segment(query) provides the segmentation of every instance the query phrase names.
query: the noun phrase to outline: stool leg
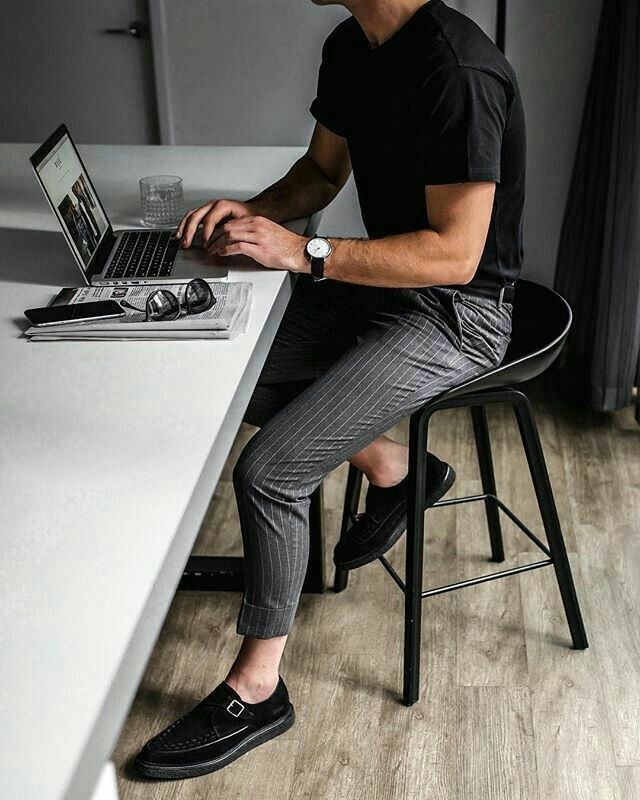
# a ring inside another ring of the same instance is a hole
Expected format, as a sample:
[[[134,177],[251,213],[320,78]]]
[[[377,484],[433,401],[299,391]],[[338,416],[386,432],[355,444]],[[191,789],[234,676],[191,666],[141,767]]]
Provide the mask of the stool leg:
[[[425,473],[426,465],[428,415],[420,412],[412,416],[410,425],[409,470],[410,477],[408,491],[405,584],[404,676],[403,701],[408,706],[412,705],[419,699],[420,678],[421,629],[424,528]]]
[[[543,452],[537,428],[528,399],[519,392],[520,397],[514,402],[514,408],[530,471],[551,554],[568,624],[575,649],[587,649],[588,642],[576,592],[556,506]]]
[[[497,495],[486,407],[482,406],[472,406],[471,410],[474,434],[481,477],[483,494]],[[492,501],[486,498],[484,502],[491,547],[491,560],[495,562],[502,562],[505,558],[498,506]]]
[[[361,471],[350,464],[348,473],[340,534],[341,538],[347,532],[353,521],[353,517],[357,512],[361,491],[363,475]],[[336,567],[334,575],[334,592],[340,592],[346,588],[348,581],[348,570]]]

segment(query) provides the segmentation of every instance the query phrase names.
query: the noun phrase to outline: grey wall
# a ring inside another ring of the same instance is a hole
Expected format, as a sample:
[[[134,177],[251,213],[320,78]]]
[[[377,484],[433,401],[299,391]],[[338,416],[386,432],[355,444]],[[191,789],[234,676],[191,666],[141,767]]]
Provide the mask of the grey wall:
[[[156,55],[164,61],[169,102],[163,131],[165,138],[184,144],[297,145],[307,142],[313,124],[307,110],[313,96],[324,36],[348,14],[340,6],[316,7],[308,0],[158,0],[151,5],[151,13],[155,17],[154,40]]]
[[[559,237],[594,50],[602,0],[537,0],[533,3],[522,0],[516,3],[511,0],[513,11],[508,18],[507,53],[518,75],[526,111],[528,138],[528,168],[525,216],[525,268],[527,276],[552,284]]]
[[[0,98],[0,141],[41,142],[51,134],[61,122],[66,123],[75,139],[84,143],[157,143],[159,139],[156,111],[152,54],[149,37],[140,40],[126,35],[107,35],[105,29],[121,29],[133,20],[145,21],[148,17],[146,0],[111,0],[107,3],[83,2],[76,0],[29,0],[12,4],[4,3],[0,33],[0,77],[3,83]]]
[[[184,14],[185,4],[161,0],[151,5],[155,53],[161,102],[160,122],[163,141],[183,144],[302,145],[307,144],[314,122],[307,110],[314,96],[323,41],[330,30],[349,14],[340,6],[317,7],[307,0],[190,0],[188,18]],[[353,183],[352,179],[324,214],[321,231],[339,236],[365,236]]]

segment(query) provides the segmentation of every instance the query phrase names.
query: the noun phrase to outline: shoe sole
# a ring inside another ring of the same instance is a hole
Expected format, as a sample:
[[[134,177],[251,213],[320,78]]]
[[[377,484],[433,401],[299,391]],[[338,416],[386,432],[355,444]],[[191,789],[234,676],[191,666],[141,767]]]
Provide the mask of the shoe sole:
[[[205,762],[183,765],[158,765],[149,763],[137,758],[135,764],[138,772],[147,777],[164,780],[175,780],[196,777],[211,773],[223,768],[251,750],[273,739],[282,734],[292,727],[295,721],[295,710],[291,704],[289,709],[284,715],[274,722],[256,731],[244,739],[231,750],[216,758]]]
[[[395,506],[389,513],[383,525],[387,526],[387,521],[393,521],[393,526],[390,535],[374,550],[356,559],[346,562],[337,563],[334,558],[334,564],[341,569],[352,570],[363,566],[376,560],[386,553],[400,539],[406,528],[407,502],[403,501]],[[443,479],[433,491],[425,497],[425,510],[430,507],[444,496],[454,484],[456,477],[455,470],[447,464],[447,470]]]

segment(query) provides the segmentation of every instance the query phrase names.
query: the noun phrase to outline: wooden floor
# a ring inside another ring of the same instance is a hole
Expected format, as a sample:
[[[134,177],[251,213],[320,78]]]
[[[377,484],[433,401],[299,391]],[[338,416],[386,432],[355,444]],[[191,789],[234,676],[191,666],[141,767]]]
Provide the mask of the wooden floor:
[[[129,762],[143,742],[197,702],[222,679],[239,643],[234,633],[238,594],[177,594],[114,755],[122,800],[185,800],[249,798],[311,800],[405,799],[444,800],[636,800],[640,795],[640,430],[630,411],[608,416],[556,405],[549,407],[541,395],[535,406],[591,645],[589,651],[572,651],[552,568],[539,570],[424,601],[422,695],[413,708],[401,706],[402,603],[400,593],[377,562],[355,572],[344,594],[304,595],[281,669],[298,712],[295,728],[214,775],[177,783],[147,783],[134,776]],[[481,504],[427,511],[425,587],[490,570],[487,533]],[[499,494],[535,531],[542,530],[514,422],[505,409],[489,411]],[[459,477],[451,495],[480,491],[468,411],[441,412],[434,420],[430,449],[455,465]],[[196,553],[240,554],[241,548],[229,470],[252,429],[243,429],[203,526]],[[332,473],[326,484],[327,568],[338,531],[345,468]],[[507,519],[503,522],[508,565],[535,559],[537,550]],[[392,550],[391,563],[402,569],[403,543]],[[393,434],[403,440],[407,429],[401,425]]]

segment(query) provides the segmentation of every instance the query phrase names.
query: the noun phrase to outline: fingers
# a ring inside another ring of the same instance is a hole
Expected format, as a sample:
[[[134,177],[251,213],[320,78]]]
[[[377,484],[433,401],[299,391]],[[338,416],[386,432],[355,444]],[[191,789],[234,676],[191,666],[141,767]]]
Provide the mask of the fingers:
[[[238,242],[227,245],[221,249],[218,254],[223,257],[237,255],[245,255],[252,258],[259,263],[264,264],[264,260],[262,256],[262,248],[256,244],[244,242]]]
[[[233,201],[212,201],[187,213],[178,226],[175,236],[182,239],[182,247],[190,247],[199,225],[203,225],[203,247],[208,253],[222,256],[246,255],[264,265],[267,258],[266,242],[269,237],[270,229],[274,227],[274,223],[264,217],[250,216],[247,207]]]
[[[182,219],[179,223],[176,230],[176,235],[175,233],[176,238],[180,238],[181,236],[187,221],[189,217],[193,210],[188,210],[190,211],[186,212]]]
[[[223,220],[228,217],[238,217],[241,213],[235,204],[227,203],[223,201],[218,201],[213,207],[206,216],[203,221],[203,245],[205,249],[217,225]]]
[[[204,209],[209,210],[214,204],[213,200],[210,202],[197,208],[188,210],[180,222],[176,230],[176,238],[180,238],[184,235],[185,229],[191,217],[198,212]]]
[[[182,246],[187,248],[191,245],[199,224],[203,224],[203,241],[206,242],[210,237],[216,225],[227,217],[240,217],[244,213],[242,204],[232,201],[220,200],[222,201],[212,201],[187,213],[176,230],[176,237],[182,240]]]
[[[214,203],[207,203],[205,205],[193,210],[187,214],[181,223],[176,234],[182,241],[182,246],[187,247],[191,244],[197,228],[204,217],[208,214]]]
[[[203,238],[203,245],[205,250],[208,250],[218,239],[226,234],[230,230],[234,229],[231,227],[234,222],[238,222],[241,220],[231,220],[227,219],[223,224],[218,224],[213,230],[207,238]],[[242,222],[246,222],[249,218],[242,218]]]
[[[212,235],[207,242],[204,249],[211,253],[219,252],[220,248],[237,241],[244,241],[252,243],[258,243],[263,238],[268,221],[260,217],[252,217],[248,216],[233,220],[228,220],[213,231]]]
[[[253,225],[249,224],[232,226],[226,222],[219,230],[215,232],[213,237],[205,248],[207,252],[214,254],[219,253],[221,249],[231,244],[238,242],[243,242],[255,244],[260,243],[261,239],[260,232]]]
[[[187,211],[180,222],[177,227],[175,236],[179,239],[182,235],[186,224],[191,214],[193,213],[194,209],[190,209],[192,210]]]
[[[243,207],[238,208],[234,205],[230,205],[224,209],[228,213],[220,215],[218,209],[214,209],[206,216],[203,226],[203,246],[206,251],[221,236],[229,230],[233,230],[233,226],[257,222],[260,218],[252,216],[245,212]],[[220,224],[223,220],[225,224]]]
[[[220,224],[215,228],[207,239],[204,239],[204,249],[208,250],[222,237],[233,231],[248,230],[247,224],[250,224],[250,218],[243,218],[240,220],[226,220],[224,224]],[[239,223],[244,223],[243,227],[236,227]]]

